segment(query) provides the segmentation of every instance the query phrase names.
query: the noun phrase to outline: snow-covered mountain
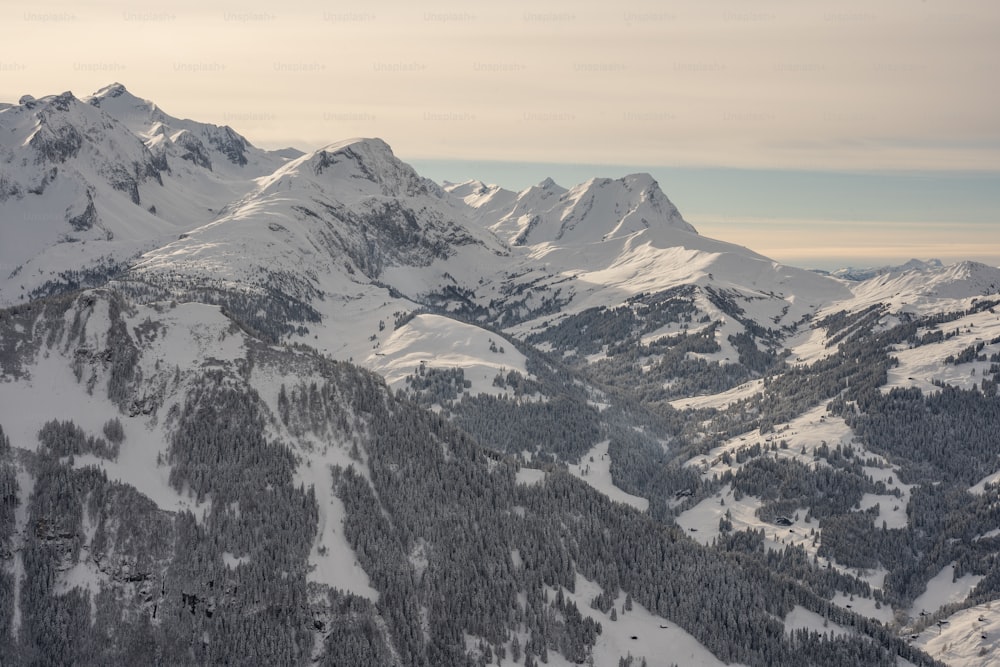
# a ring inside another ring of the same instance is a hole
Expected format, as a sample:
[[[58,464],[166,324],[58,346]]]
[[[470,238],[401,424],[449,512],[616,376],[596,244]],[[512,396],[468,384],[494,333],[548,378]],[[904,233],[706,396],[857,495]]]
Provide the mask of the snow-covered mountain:
[[[480,221],[512,245],[532,245],[562,241],[571,244],[585,244],[628,236],[653,226],[672,228],[695,232],[661,191],[657,183],[647,174],[633,174],[617,180],[595,178],[568,190],[562,188],[549,179],[516,195],[500,188],[487,188],[473,181],[453,186],[448,189],[478,211]]]
[[[734,304],[718,339],[734,360],[738,354],[727,338],[744,330],[748,322],[769,321],[768,328],[791,330],[823,303],[850,295],[841,283],[777,263],[747,249],[699,235],[681,216],[651,177],[639,173],[616,181],[598,178],[565,192],[550,182],[516,195],[503,210],[452,187],[444,190],[415,173],[378,138],[343,141],[292,161],[256,181],[253,190],[229,204],[215,220],[143,255],[121,279],[126,284],[158,288],[158,298],[193,296],[223,304],[257,331],[283,335],[295,331],[312,338],[321,349],[343,358],[364,358],[385,339],[384,323],[425,307],[438,308],[469,321],[494,320],[513,335],[525,335],[553,316],[566,317],[594,308],[616,308],[640,294],[690,286],[698,288],[690,296],[702,314],[721,314],[719,303]],[[344,306],[352,309],[354,329],[371,333],[346,339],[339,327]],[[492,204],[505,199],[493,188]]]
[[[836,277],[852,281],[864,281],[879,275],[898,273],[918,269],[938,269],[944,266],[940,259],[930,259],[926,261],[914,258],[900,265],[862,268],[848,267],[835,270],[830,274]]]
[[[891,302],[895,304],[928,304],[933,310],[934,304],[946,300],[958,300],[977,297],[986,297],[1000,293],[1000,269],[977,262],[965,261],[946,266],[920,265],[878,275],[852,286],[856,301],[859,305],[880,302]]]
[[[396,159],[383,141],[372,139],[344,141],[298,158],[258,181],[253,191],[231,204],[226,213],[211,223],[162,248],[147,253],[138,264],[137,270],[158,272],[168,265],[174,272],[201,271],[200,278],[246,281],[266,269],[301,270],[303,277],[323,270],[358,276],[367,281],[379,279],[388,265],[425,266],[437,259],[448,259],[464,246],[475,245],[494,255],[505,249],[492,235],[466,225],[462,213],[439,187]],[[246,261],[224,261],[229,251]]]
[[[566,189],[548,180],[518,193],[472,180],[440,187],[397,158],[380,138],[348,139],[309,153],[260,150],[231,128],[176,118],[115,83],[82,100],[68,93],[0,106],[0,299],[10,306],[0,312],[0,663],[417,665],[658,664],[890,665],[989,664],[999,628],[988,609],[1000,600],[1000,514],[996,501],[1000,316],[1000,269],[967,262],[948,267],[932,262],[834,278],[783,265],[747,248],[698,234],[648,174],[593,179]]]
[[[230,128],[178,119],[114,83],[82,101],[66,94],[41,105],[57,111],[31,111],[34,101],[4,110],[4,120],[27,127],[35,116],[58,120],[66,136],[79,137],[84,154],[68,153],[75,169],[62,177],[79,196],[71,206],[54,195],[45,198],[44,207],[64,209],[60,213],[34,214],[46,219],[47,234],[31,225],[8,225],[15,241],[3,263],[20,280],[6,280],[1,287],[8,303],[69,286],[99,282],[131,265],[127,279],[163,290],[212,290],[211,300],[245,314],[249,324],[288,333],[323,318],[324,306],[363,291],[383,300],[406,298],[390,312],[414,309],[406,300],[476,317],[497,316],[510,325],[550,315],[555,307],[567,314],[595,307],[615,307],[639,293],[691,284],[759,303],[753,317],[792,327],[822,302],[846,293],[841,285],[774,262],[747,249],[702,237],[687,223],[648,174],[634,174],[618,180],[594,179],[566,191],[550,181],[517,194],[470,183],[443,190],[415,173],[378,140],[345,141],[287,162],[284,153],[260,151]],[[130,148],[121,158],[140,176],[108,182],[99,175],[118,172],[108,157],[120,145]],[[25,195],[31,185],[18,185],[7,207],[13,220],[42,200]],[[386,312],[372,310],[364,328],[386,320]],[[11,143],[9,165],[23,148],[23,140]],[[89,224],[93,229],[86,238],[66,232]],[[358,345],[338,346],[351,358],[359,352]],[[40,163],[58,158],[50,148],[45,158],[34,158]],[[261,309],[262,295],[279,296]],[[115,195],[127,188],[129,201]],[[99,123],[103,132],[88,130]]]
[[[27,299],[39,283],[58,270],[74,270],[105,258],[113,263],[119,253],[170,232],[175,225],[158,218],[142,195],[151,187],[162,187],[163,162],[156,159],[139,138],[121,124],[67,93],[35,99],[25,95],[18,104],[0,111],[0,150],[3,156],[0,171],[0,202],[3,208],[3,242],[0,246],[4,300]]]
[[[397,159],[385,143],[376,139],[355,139],[333,144],[292,161],[259,180],[251,192],[231,204],[216,220],[142,256],[122,279],[128,283],[159,286],[162,295],[214,290],[213,301],[225,304],[258,330],[285,333],[308,323],[341,321],[343,304],[395,304],[370,310],[368,322],[354,320],[355,334],[347,348],[340,333],[336,342],[345,358],[371,347],[359,331],[392,317],[389,313],[417,308],[404,297],[412,297],[422,283],[440,283],[447,268],[494,260],[508,251],[489,231],[467,224],[464,209],[434,183],[417,175],[410,167]],[[407,274],[393,281],[388,275],[394,266]]]
[[[212,220],[228,203],[250,191],[259,176],[271,173],[288,159],[281,153],[258,150],[230,128],[177,119],[164,113],[152,103],[138,99],[117,83],[81,100],[69,92],[36,99],[28,94],[0,111],[0,205],[3,216],[3,242],[0,246],[0,304],[9,304],[69,287],[99,284],[128,264],[136,255]]]
[[[290,149],[282,151],[266,151],[253,146],[249,141],[230,127],[177,118],[166,113],[153,102],[136,97],[121,84],[114,83],[81,100],[99,109],[124,125],[135,135],[142,138],[147,147],[162,160],[168,157],[176,157],[233,180],[244,180],[269,174],[287,160],[302,155],[301,151]]]

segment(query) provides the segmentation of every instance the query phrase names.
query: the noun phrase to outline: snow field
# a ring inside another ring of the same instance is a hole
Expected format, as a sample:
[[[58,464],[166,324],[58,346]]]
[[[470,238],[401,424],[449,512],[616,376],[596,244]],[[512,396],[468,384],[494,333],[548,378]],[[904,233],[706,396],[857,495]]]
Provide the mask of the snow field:
[[[759,498],[745,495],[738,501],[734,499],[731,487],[726,484],[719,493],[702,501],[676,518],[676,522],[694,540],[704,545],[709,545],[720,536],[719,521],[728,512],[734,531],[749,530],[764,531],[764,549],[780,551],[789,546],[799,546],[811,557],[816,557],[819,567],[830,566],[840,571],[865,580],[875,589],[881,588],[887,571],[883,569],[863,571],[844,567],[829,559],[817,556],[819,541],[815,533],[820,530],[818,521],[805,522],[806,509],[801,509],[787,518],[793,522],[790,526],[779,526],[762,521],[755,513],[763,505]],[[876,608],[874,599],[868,599],[855,596],[853,600],[847,595],[837,593],[831,601],[837,605],[887,623],[893,619],[893,610],[886,605]]]
[[[573,592],[562,589],[564,598],[575,603],[582,615],[600,623],[602,628],[593,648],[593,665],[600,667],[617,665],[619,658],[633,655],[637,666],[644,657],[650,667],[658,667],[675,664],[685,667],[722,667],[726,665],[688,633],[669,620],[656,616],[634,601],[630,612],[624,609],[626,595],[621,591],[614,603],[618,621],[611,621],[610,616],[590,607],[592,600],[603,591],[597,584],[577,574]],[[576,667],[556,651],[548,651],[548,664],[552,667]],[[506,646],[507,657],[502,664],[523,665],[523,658],[515,663],[511,657],[511,641]],[[466,635],[466,650],[474,650],[479,639]],[[517,636],[522,648],[530,638],[527,633],[521,632]],[[555,599],[558,590],[549,587],[548,593],[550,602]],[[731,667],[742,667],[735,664]]]
[[[912,640],[913,644],[951,667],[1000,667],[1000,600],[996,600],[958,611],[947,618],[947,623],[941,625],[933,624],[921,632]]]
[[[461,368],[472,387],[466,391],[473,395],[484,393],[496,395],[506,394],[506,390],[493,386],[493,379],[499,373],[515,370],[527,376],[526,359],[510,342],[497,335],[480,328],[437,315],[422,314],[415,317],[403,327],[393,332],[377,351],[366,358],[365,365],[386,378],[387,383],[395,389],[404,388],[406,377],[413,374],[422,363],[429,368]],[[504,352],[491,352],[491,345],[498,349],[503,347]]]
[[[544,482],[546,475],[546,471],[532,468],[522,467],[516,472],[515,479],[516,483],[524,485],[532,485]]]
[[[617,610],[618,621],[611,621],[610,616],[590,607],[591,600],[603,591],[598,585],[577,574],[575,582],[575,593],[563,589],[564,596],[574,601],[582,614],[601,623],[603,632],[598,636],[593,652],[595,665],[616,665],[619,657],[631,654],[638,659],[646,657],[650,667],[674,663],[688,667],[716,667],[724,664],[694,638],[671,621],[655,615],[633,600],[632,611],[624,611],[625,594],[620,592],[614,605]],[[570,665],[560,656],[556,656],[564,661],[559,665]]]
[[[296,470],[295,483],[314,487],[319,513],[316,538],[309,556],[311,570],[307,576],[308,580],[353,593],[377,603],[380,594],[371,586],[369,576],[358,563],[357,558],[344,533],[343,527],[346,511],[342,501],[335,494],[332,487],[331,466],[338,465],[345,467],[352,463],[358,469],[358,462],[350,460],[345,447],[334,444],[324,448],[321,454],[312,453]]]
[[[984,349],[977,354],[988,357],[1000,351],[1000,344],[991,344],[991,340],[1000,337],[1000,315],[983,311],[938,326],[937,330],[950,334],[957,329],[959,334],[945,340],[912,348],[901,347],[891,354],[899,360],[899,365],[888,370],[888,383],[882,387],[883,394],[895,387],[916,387],[926,394],[939,392],[940,388],[933,384],[934,380],[965,389],[979,387],[982,378],[987,376],[992,363],[988,361],[975,361],[958,365],[943,363],[948,356],[957,356],[968,347],[984,342]],[[919,329],[918,337],[927,333],[929,329]],[[960,309],[962,305],[956,304],[954,309]]]
[[[822,635],[826,634],[832,637],[837,636],[847,636],[855,633],[846,628],[798,605],[797,605],[785,616],[785,632],[790,635],[797,630],[815,631]]]
[[[646,512],[649,503],[648,499],[629,494],[614,485],[610,471],[611,459],[608,453],[609,441],[605,440],[597,444],[582,457],[580,464],[572,464],[568,466],[569,472],[589,485],[613,501],[630,505],[642,512]]]
[[[770,451],[763,455],[792,459],[808,465],[828,465],[824,460],[816,461],[812,450],[825,442],[832,450],[838,445],[850,445],[854,434],[842,418],[827,414],[825,406],[820,405],[807,411],[785,424],[776,426],[773,432],[761,435],[759,428],[734,437],[704,455],[694,456],[686,462],[684,466],[696,466],[701,469],[703,478],[710,479],[716,474],[720,475],[727,470],[737,470],[740,464],[726,465],[721,458],[723,453],[728,452],[733,455],[742,447],[749,447],[757,443],[768,447],[783,440],[787,442],[787,448]],[[803,445],[807,454],[801,454]]]
[[[732,404],[755,395],[763,390],[763,379],[749,381],[724,392],[716,394],[681,398],[669,402],[671,406],[679,410],[711,408],[724,409]]]
[[[922,611],[932,614],[945,605],[962,602],[984,577],[980,575],[966,574],[959,578],[955,579],[954,564],[950,564],[945,567],[927,583],[925,592],[915,599],[910,610],[910,618],[917,618]]]

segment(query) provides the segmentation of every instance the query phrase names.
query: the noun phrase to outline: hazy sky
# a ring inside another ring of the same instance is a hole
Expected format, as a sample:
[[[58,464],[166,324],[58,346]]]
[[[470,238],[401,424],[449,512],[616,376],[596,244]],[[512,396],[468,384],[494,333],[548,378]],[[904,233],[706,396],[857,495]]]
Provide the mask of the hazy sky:
[[[541,163],[564,185],[580,163],[599,169],[586,175],[618,175],[633,165],[653,172],[687,217],[707,233],[753,246],[788,262],[773,249],[799,248],[799,257],[822,255],[817,245],[854,249],[854,257],[908,257],[909,252],[887,253],[902,228],[911,247],[953,259],[975,249],[978,258],[1000,264],[1000,212],[992,190],[1000,190],[1000,3],[995,0],[737,1],[486,3],[180,2],[148,4],[107,1],[83,3],[6,1],[0,12],[0,102],[70,90],[82,97],[115,80],[175,115],[231,125],[259,146],[312,149],[349,136],[381,136],[404,159],[458,179],[474,177],[520,188],[529,163]],[[796,187],[816,193],[816,209],[803,211],[781,200]],[[858,243],[856,228],[863,221],[867,230],[891,222],[871,244]],[[854,202],[847,216],[826,195],[824,183]],[[929,191],[943,194],[915,212],[907,198]],[[457,170],[489,160],[484,169],[507,179]],[[899,208],[876,185],[886,174]],[[780,178],[812,172],[821,180],[803,183]],[[835,171],[872,177],[846,183]]]

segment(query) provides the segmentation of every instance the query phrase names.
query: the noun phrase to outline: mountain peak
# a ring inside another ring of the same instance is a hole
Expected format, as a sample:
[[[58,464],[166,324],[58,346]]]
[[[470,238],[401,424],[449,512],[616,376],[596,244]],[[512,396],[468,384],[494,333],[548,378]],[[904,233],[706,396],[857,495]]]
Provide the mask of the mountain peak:
[[[116,82],[102,88],[93,94],[84,98],[83,101],[109,115],[125,125],[133,133],[140,136],[145,134],[149,131],[151,126],[161,122],[166,122],[169,126],[175,119],[166,115],[152,102],[138,97],[126,89],[124,85]]]
[[[61,111],[68,111],[72,104],[79,102],[70,90],[57,95],[50,95],[37,99],[30,95],[25,95],[21,97],[20,103],[28,109],[34,109],[36,105],[40,104]]]
[[[244,175],[263,176],[289,160],[301,156],[301,152],[287,149],[273,152],[259,150],[237,131],[228,125],[218,125],[171,116],[153,102],[139,97],[130,92],[121,84],[116,82],[104,87],[84,100],[122,123],[134,134],[152,142],[159,134],[183,139],[183,144],[166,150],[182,160],[187,160],[211,171],[230,170],[230,175],[241,179]]]
[[[286,174],[291,170],[301,171],[307,165],[313,176],[354,183],[358,186],[358,194],[369,196],[373,194],[387,196],[397,196],[429,193],[437,197],[443,197],[444,193],[436,184],[418,175],[413,168],[396,157],[387,143],[379,138],[353,138],[331,144],[310,154],[305,155],[287,165],[287,169],[275,174],[275,176]]]
[[[368,150],[374,150],[392,154],[392,149],[384,140],[378,137],[353,137],[330,143],[324,150],[335,152],[343,149],[347,147],[357,145],[367,147]]]
[[[695,228],[685,221],[679,212],[662,191],[654,178],[649,173],[635,173],[617,179],[597,177],[568,189],[558,186],[551,177],[510,197],[484,196],[473,192],[465,185],[451,187],[449,190],[462,196],[466,203],[476,209],[482,222],[500,237],[517,246],[547,243],[582,245],[630,237],[640,234],[655,237],[660,244],[672,242],[672,234],[677,231],[697,234]]]
[[[391,148],[384,140],[377,138],[356,137],[329,144],[315,153],[319,156],[326,156],[327,160],[329,156],[342,155],[352,159],[364,159],[368,161],[380,161],[399,162]]]
[[[649,173],[635,173],[617,179],[605,178],[593,178],[567,191],[561,198],[569,205],[561,214],[557,240],[572,230],[587,230],[588,235],[599,234],[601,240],[631,235],[644,230],[657,234],[666,229],[697,233],[694,227],[685,221],[678,210],[662,191],[654,178]],[[602,229],[601,220],[612,221],[611,227]]]
[[[146,115],[158,110],[155,104],[139,97],[129,91],[123,84],[115,82],[101,88],[91,95],[83,98],[86,102],[107,112],[114,116],[118,112],[123,109],[129,109],[133,114],[140,108],[147,113],[142,114],[144,121]],[[105,109],[106,102],[109,106]],[[111,100],[115,100],[112,104]]]
[[[640,189],[655,188],[660,191],[659,185],[655,178],[647,172],[629,173],[620,180],[632,189]]]
[[[492,191],[498,189],[498,186],[485,184],[484,182],[476,179],[470,179],[459,183],[451,182],[446,180],[442,182],[443,189],[458,198],[477,197],[487,195]]]
[[[95,98],[109,97],[114,98],[119,97],[124,94],[128,93],[128,92],[124,85],[117,82],[115,82],[98,90],[93,96]]]

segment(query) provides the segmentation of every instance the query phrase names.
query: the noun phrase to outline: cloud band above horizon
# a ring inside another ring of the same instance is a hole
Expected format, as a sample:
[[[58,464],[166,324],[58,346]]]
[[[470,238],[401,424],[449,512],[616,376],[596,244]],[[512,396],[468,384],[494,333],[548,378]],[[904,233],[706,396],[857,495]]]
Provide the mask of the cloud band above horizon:
[[[1000,57],[993,40],[1000,31],[1000,5],[983,0],[953,4],[891,0],[875,6],[858,0],[798,6],[776,1],[695,3],[548,3],[543,10],[526,2],[489,6],[447,1],[425,8],[397,2],[349,5],[240,3],[238,10],[184,0],[165,9],[115,2],[90,7],[69,3],[11,3],[2,11],[8,29],[0,72],[0,97],[13,102],[25,92],[38,96],[70,89],[80,97],[118,79],[138,95],[167,104],[170,113],[233,126],[262,147],[296,146],[308,150],[348,136],[382,136],[408,159],[475,159],[756,168],[993,170],[1000,168],[1000,90],[994,83]]]

